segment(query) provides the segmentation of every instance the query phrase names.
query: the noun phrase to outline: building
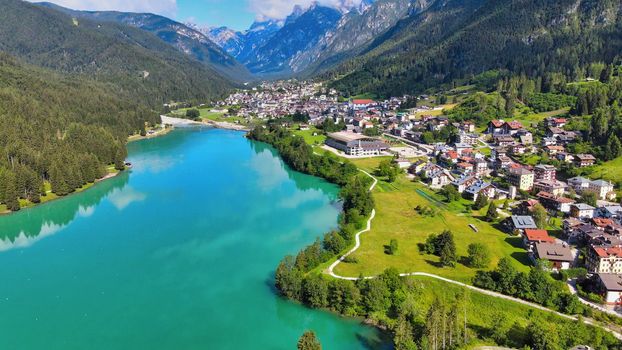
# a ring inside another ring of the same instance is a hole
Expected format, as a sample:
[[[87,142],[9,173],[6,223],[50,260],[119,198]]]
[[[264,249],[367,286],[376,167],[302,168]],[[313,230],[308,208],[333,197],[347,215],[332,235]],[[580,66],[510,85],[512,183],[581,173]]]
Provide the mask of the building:
[[[558,211],[564,213],[570,213],[571,205],[575,203],[575,201],[571,199],[560,196],[553,195],[552,193],[541,191],[536,196],[540,202],[545,208]]]
[[[355,110],[363,110],[375,104],[375,101],[370,99],[353,99],[351,103],[351,108]]]
[[[589,245],[587,251],[585,262],[588,271],[594,273],[613,273],[618,274],[622,273],[622,248],[618,246],[612,247],[604,247]]]
[[[618,205],[607,205],[609,206],[604,206],[599,208],[598,210],[598,214],[600,217],[612,219],[622,219],[622,206]]]
[[[386,151],[389,147],[387,144],[377,139],[358,134],[347,132],[337,132],[333,133],[329,133],[326,141],[326,145],[344,152],[348,155],[355,156],[368,156],[379,155],[384,151]]]
[[[477,201],[478,196],[483,195],[489,198],[494,198],[496,192],[496,188],[490,183],[479,179],[465,190],[465,196],[471,198],[473,201]]]
[[[526,191],[530,191],[533,187],[534,183],[534,173],[522,167],[516,168],[510,168],[507,173],[508,175],[508,182],[515,186],[520,190]]]
[[[531,249],[537,243],[555,243],[555,239],[549,235],[546,230],[538,229],[525,229],[523,235],[523,244],[527,249]]]
[[[591,191],[595,192],[601,200],[611,199],[615,198],[614,185],[610,182],[603,180],[594,180],[589,183],[588,188]]]
[[[568,180],[568,184],[574,189],[576,193],[581,193],[586,190],[589,189],[590,184],[590,180],[586,178],[582,177],[575,177]]]
[[[554,180],[539,180],[534,183],[534,189],[538,192],[542,191],[550,193],[555,196],[560,197],[564,195],[565,191],[568,186],[563,182],[559,181],[552,179]]]
[[[594,217],[595,212],[596,208],[584,203],[575,203],[577,204],[572,204],[570,207],[570,214],[572,217],[590,219]]]
[[[458,142],[463,144],[474,145],[478,142],[478,135],[476,134],[468,133],[464,132],[460,132],[458,136]]]
[[[596,161],[596,159],[593,155],[589,154],[576,154],[575,157],[574,161],[576,166],[578,167],[582,167],[593,166]]]
[[[605,273],[600,273],[596,275],[602,295],[606,304],[611,305],[618,305],[622,304],[622,275],[617,274]]]
[[[521,123],[517,121],[511,121],[505,123],[502,128],[504,134],[514,135],[520,131],[523,127]]]
[[[527,229],[539,229],[535,223],[534,219],[530,216],[524,216],[512,215],[506,222],[506,224],[511,231],[518,231],[522,233]]]
[[[534,171],[535,179],[536,181],[540,181],[544,180],[547,181],[551,181],[556,180],[556,168],[551,165],[541,164],[534,167]]]
[[[498,134],[503,132],[503,127],[505,123],[503,120],[493,120],[488,123],[487,132],[488,133],[494,135],[494,134]]]
[[[531,256],[535,261],[540,260],[548,260],[551,264],[551,269],[554,271],[566,270],[573,266],[574,258],[571,250],[568,246],[552,243],[535,243],[535,245]]]

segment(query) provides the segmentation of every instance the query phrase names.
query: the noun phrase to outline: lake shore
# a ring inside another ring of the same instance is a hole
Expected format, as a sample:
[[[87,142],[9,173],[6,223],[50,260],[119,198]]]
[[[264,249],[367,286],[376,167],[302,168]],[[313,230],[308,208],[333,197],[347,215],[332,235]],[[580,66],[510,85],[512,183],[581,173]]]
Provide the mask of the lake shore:
[[[222,122],[209,120],[197,121],[187,119],[171,117],[163,115],[161,115],[163,125],[164,124],[171,125],[174,127],[180,127],[198,125],[206,125],[221,129],[233,130],[238,131],[249,131],[250,129],[246,126],[228,122]]]

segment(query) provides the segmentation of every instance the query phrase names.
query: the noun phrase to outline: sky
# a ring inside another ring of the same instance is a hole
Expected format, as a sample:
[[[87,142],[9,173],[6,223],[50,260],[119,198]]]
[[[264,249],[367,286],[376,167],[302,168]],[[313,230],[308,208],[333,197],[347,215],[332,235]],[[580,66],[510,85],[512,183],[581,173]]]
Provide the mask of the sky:
[[[128,12],[147,12],[159,14],[183,22],[190,22],[203,26],[226,26],[238,30],[248,29],[254,20],[263,20],[268,18],[277,19],[282,19],[292,12],[294,5],[300,5],[307,8],[315,1],[311,0],[46,0],[62,6],[79,10],[114,10]],[[325,5],[339,6],[343,4],[357,4],[362,0],[318,0]],[[34,2],[44,0],[29,0]]]

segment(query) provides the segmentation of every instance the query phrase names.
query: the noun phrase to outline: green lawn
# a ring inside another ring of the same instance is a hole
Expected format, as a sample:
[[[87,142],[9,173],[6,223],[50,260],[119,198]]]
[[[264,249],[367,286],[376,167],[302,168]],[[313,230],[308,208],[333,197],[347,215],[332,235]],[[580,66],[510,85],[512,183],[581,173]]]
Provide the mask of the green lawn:
[[[298,127],[295,127],[292,131],[295,135],[302,136],[307,144],[312,146],[319,145],[323,145],[325,140],[326,140],[326,136],[322,134],[322,131],[312,126],[309,130],[298,130]]]
[[[522,247],[520,238],[507,235],[490,224],[475,217],[470,212],[464,213],[466,203],[460,202],[448,205],[439,201],[439,197],[422,185],[411,181],[404,176],[391,185],[381,180],[373,193],[376,204],[376,216],[372,224],[372,230],[361,236],[361,247],[353,255],[359,261],[355,263],[341,263],[335,270],[338,274],[346,276],[373,275],[379,274],[388,267],[395,267],[401,272],[428,272],[468,283],[477,271],[466,266],[461,258],[455,268],[439,268],[439,257],[420,253],[419,246],[431,234],[437,234],[446,229],[453,231],[459,257],[466,256],[468,244],[477,242],[485,244],[491,252],[492,260],[490,267],[493,268],[501,257],[509,256],[514,261],[517,268],[527,271],[529,262],[527,254]],[[427,206],[437,209],[437,214],[433,217],[425,217],[420,215],[413,209],[418,206]],[[398,255],[386,255],[383,248],[392,239],[397,239],[399,244]],[[371,160],[357,160],[353,162],[365,169],[373,168]],[[480,232],[476,233],[467,225],[474,224]],[[484,209],[474,215],[483,215]]]

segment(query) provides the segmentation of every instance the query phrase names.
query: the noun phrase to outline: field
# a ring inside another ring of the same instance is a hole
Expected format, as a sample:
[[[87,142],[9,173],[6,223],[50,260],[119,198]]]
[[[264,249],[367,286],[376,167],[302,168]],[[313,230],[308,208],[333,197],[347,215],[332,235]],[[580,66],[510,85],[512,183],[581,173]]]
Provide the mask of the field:
[[[242,122],[246,119],[238,117],[225,117],[226,112],[214,112],[210,111],[214,108],[208,107],[203,108],[197,108],[200,113],[200,118],[204,120],[209,120],[219,122]],[[181,109],[175,110],[171,112],[171,116],[185,116],[187,110],[192,108],[183,108]]]
[[[595,178],[603,178],[613,182],[617,184],[622,182],[622,156],[614,160],[606,162],[600,165],[595,167],[593,171],[591,176]]]
[[[489,248],[492,260],[489,268],[493,268],[501,257],[510,257],[517,268],[526,272],[529,262],[527,254],[521,246],[521,238],[508,235],[489,223],[479,219],[476,215],[483,215],[485,209],[475,213],[465,210],[465,200],[448,205],[440,201],[438,196],[419,183],[412,182],[403,175],[393,184],[380,181],[373,194],[376,204],[376,216],[372,223],[372,230],[361,235],[361,247],[352,255],[359,262],[339,264],[335,270],[338,275],[355,277],[361,274],[368,276],[378,274],[388,267],[395,267],[401,272],[426,272],[469,283],[477,270],[467,267],[463,258],[467,255],[467,248],[470,243],[483,243]],[[431,234],[437,234],[446,229],[452,231],[456,243],[459,262],[455,268],[440,268],[438,256],[421,254],[419,246]],[[398,253],[394,255],[385,255],[385,247],[391,239],[397,239],[399,246]],[[379,159],[353,161],[357,166],[371,171]],[[434,208],[437,213],[433,216],[422,216],[414,209],[418,206]],[[478,229],[477,233],[470,228],[469,223]]]
[[[312,146],[318,145],[322,145],[327,137],[321,133],[323,132],[312,126],[309,130],[300,130],[299,131],[297,127],[293,129],[293,134],[303,137],[306,143]],[[313,134],[316,133],[316,135]]]
[[[531,127],[541,122],[547,118],[551,117],[564,115],[569,113],[570,108],[566,108],[558,110],[548,112],[540,113],[532,113],[529,108],[525,108],[525,110],[530,112],[522,113],[517,113],[513,119],[517,120],[517,121],[521,122],[524,127]]]

